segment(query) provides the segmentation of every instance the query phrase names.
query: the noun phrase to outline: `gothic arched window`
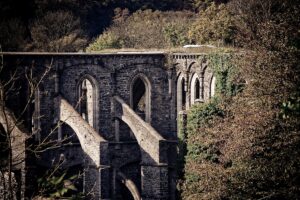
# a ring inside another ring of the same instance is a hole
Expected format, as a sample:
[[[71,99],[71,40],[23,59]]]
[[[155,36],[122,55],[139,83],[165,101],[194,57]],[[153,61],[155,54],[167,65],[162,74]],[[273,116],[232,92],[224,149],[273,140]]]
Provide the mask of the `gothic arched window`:
[[[197,100],[201,99],[200,92],[200,81],[197,74],[194,74],[191,81],[191,104],[194,104],[196,101]]]
[[[98,125],[97,127],[98,121],[99,112],[98,99],[98,86],[96,81],[93,77],[89,76],[86,76],[82,78],[82,79],[79,83],[79,111],[82,117],[97,131],[98,131]]]
[[[149,81],[144,75],[138,74],[133,80],[131,84],[130,98],[131,100],[130,104],[134,111],[147,122],[150,122],[151,120],[151,86]]]

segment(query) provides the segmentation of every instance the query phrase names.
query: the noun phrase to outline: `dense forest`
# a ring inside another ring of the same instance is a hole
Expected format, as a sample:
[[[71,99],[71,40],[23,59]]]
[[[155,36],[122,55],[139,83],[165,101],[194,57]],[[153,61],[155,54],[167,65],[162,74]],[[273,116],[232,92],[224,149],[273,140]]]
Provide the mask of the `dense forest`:
[[[232,0],[228,1],[198,0],[126,0],[122,1],[112,0],[50,0],[46,1],[40,0],[16,1],[5,0],[0,2],[0,43],[3,51],[98,51],[110,49],[130,48],[141,49],[147,48],[160,49],[179,48],[186,44],[208,44],[223,47],[209,55],[210,62],[214,62],[219,68],[214,69],[217,79],[217,93],[211,101],[200,105],[196,105],[189,110],[187,120],[187,130],[180,138],[181,159],[179,159],[179,170],[178,191],[180,199],[300,199],[300,78],[299,53],[300,41],[299,32],[300,16],[300,2],[296,0]],[[237,55],[234,49],[240,49]],[[225,52],[228,57],[221,56]]]
[[[82,51],[100,34],[107,29],[111,29],[110,25],[115,26],[125,26],[130,23],[140,23],[148,17],[152,17],[149,12],[159,12],[155,15],[164,15],[164,11],[172,11],[166,16],[162,16],[162,18],[170,18],[173,23],[178,14],[172,12],[178,11],[185,15],[189,12],[195,13],[208,7],[213,1],[211,0],[128,0],[121,1],[109,0],[88,0],[84,1],[78,0],[50,0],[46,1],[40,0],[30,0],[26,1],[12,0],[4,0],[0,2],[0,41],[3,51],[52,51],[56,52],[63,51]],[[141,17],[140,22],[133,20],[134,16],[127,20],[124,19],[136,11],[142,14],[137,14],[136,17]],[[219,4],[226,1],[217,0],[216,3]],[[123,25],[119,24],[123,20],[127,21]],[[139,27],[137,27],[131,32],[137,32]],[[101,37],[115,37],[114,35],[108,36]],[[144,10],[149,11],[143,14]],[[172,29],[171,22],[169,29]],[[176,15],[174,19],[171,15]],[[185,22],[181,21],[178,24]]]

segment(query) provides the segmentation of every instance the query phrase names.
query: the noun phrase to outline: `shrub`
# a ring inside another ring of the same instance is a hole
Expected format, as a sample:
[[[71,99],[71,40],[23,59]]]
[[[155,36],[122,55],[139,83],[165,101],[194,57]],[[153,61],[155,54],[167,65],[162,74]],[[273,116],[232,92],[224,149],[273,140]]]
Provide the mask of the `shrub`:
[[[117,49],[121,48],[123,43],[121,39],[119,37],[112,33],[108,32],[105,32],[101,34],[92,44],[88,46],[87,50],[90,51],[99,51],[105,49],[110,49],[112,48]]]
[[[89,46],[88,50],[94,51],[107,48],[104,44],[111,44],[111,38],[116,39],[117,47],[118,48],[166,48],[183,45],[188,40],[187,33],[189,26],[195,16],[194,14],[186,11],[178,12],[170,11],[166,12],[147,10],[139,10],[128,17],[128,11],[121,11],[117,8],[116,16],[114,22],[105,32],[103,36],[101,35]],[[107,45],[110,48],[114,48],[114,46]],[[102,46],[104,47],[97,47]]]
[[[0,22],[0,43],[2,50],[7,51],[19,51],[24,49],[25,48],[26,40],[25,36],[26,30],[24,23],[20,20],[16,18],[12,19],[2,19]]]
[[[299,199],[300,177],[299,169],[300,165],[299,94],[300,79],[299,74],[299,49],[297,45],[299,18],[295,18],[300,9],[296,2],[286,0],[282,1],[276,0],[269,1],[255,0],[246,1],[237,0],[231,1],[240,20],[238,30],[239,45],[246,49],[238,59],[239,73],[231,80],[245,79],[243,91],[231,97],[226,96],[226,101],[221,99],[219,105],[222,109],[223,116],[202,117],[208,122],[198,124],[198,120],[191,120],[187,125],[192,127],[192,132],[188,132],[187,141],[187,147],[189,151],[186,157],[185,178],[182,187],[182,199]]]
[[[74,16],[71,12],[65,11],[48,11],[42,18],[35,20],[32,24],[30,28],[31,36],[33,44],[35,50],[44,51],[52,51],[56,52],[61,51],[77,51],[83,48],[86,44],[86,40],[82,33],[82,31],[80,28],[80,20]]]
[[[228,11],[227,7],[223,4],[217,5],[213,3],[212,5],[202,12],[200,12],[199,16],[195,22],[191,25],[191,29],[189,31],[189,38],[193,43],[200,44],[218,44],[216,45],[232,44],[234,40],[235,26],[234,18],[232,14]]]

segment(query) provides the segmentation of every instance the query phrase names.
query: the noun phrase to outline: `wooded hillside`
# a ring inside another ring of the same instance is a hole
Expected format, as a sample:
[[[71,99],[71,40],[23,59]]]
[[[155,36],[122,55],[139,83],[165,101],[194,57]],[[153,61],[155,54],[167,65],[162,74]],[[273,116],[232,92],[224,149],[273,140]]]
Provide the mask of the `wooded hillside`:
[[[220,68],[214,69],[217,77],[217,94],[210,102],[195,106],[188,112],[187,131],[186,135],[180,135],[180,162],[178,166],[183,166],[179,171],[180,176],[178,181],[179,199],[300,199],[300,70],[299,61],[300,33],[299,29],[300,19],[300,4],[298,0],[233,0],[229,1],[197,0],[128,0],[124,1],[110,0],[102,1],[56,0],[44,1],[32,0],[24,2],[4,0],[0,2],[0,43],[3,51],[97,51],[111,49],[129,48],[142,49],[146,48],[165,49],[181,47],[186,44],[209,44],[222,47],[238,48],[241,53],[237,54],[226,51],[230,58],[226,60],[220,55],[223,51],[209,54],[210,61]]]

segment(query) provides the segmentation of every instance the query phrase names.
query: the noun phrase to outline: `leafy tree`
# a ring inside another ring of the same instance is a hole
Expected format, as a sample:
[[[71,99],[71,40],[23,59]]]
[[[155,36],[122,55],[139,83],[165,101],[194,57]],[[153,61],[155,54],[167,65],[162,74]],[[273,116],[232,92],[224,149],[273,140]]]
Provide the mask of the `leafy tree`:
[[[0,23],[0,44],[4,50],[9,51],[19,51],[25,48],[26,44],[26,28],[23,22],[16,18],[12,18],[14,19],[1,20]]]
[[[223,3],[227,3],[229,1],[225,0],[187,0],[182,3],[185,5],[183,5],[185,9],[187,9],[197,12],[201,12],[209,7],[214,3],[219,4]]]
[[[275,0],[270,1],[254,0],[248,1],[236,0],[231,2],[229,9],[238,17],[237,36],[238,45],[244,48],[242,55],[235,62],[239,68],[239,72],[234,80],[241,78],[245,80],[245,86],[242,92],[233,97],[224,98],[218,103],[218,107],[223,109],[223,116],[216,116],[213,112],[206,123],[196,124],[194,119],[189,125],[195,127],[188,132],[187,146],[188,150],[186,161],[184,182],[182,186],[182,199],[299,199],[300,177],[299,171],[300,163],[300,152],[298,147],[300,143],[299,116],[299,86],[300,82],[299,71],[299,34],[298,30],[299,18],[296,17],[300,10],[298,2],[288,0],[280,1]],[[192,110],[190,115],[201,118],[195,121],[202,121],[202,116],[193,115]],[[203,113],[208,109],[200,108]]]
[[[34,21],[31,27],[31,36],[33,41],[34,49],[41,51],[77,51],[83,48],[86,44],[86,40],[84,37],[80,28],[80,20],[74,16],[71,12],[63,11],[56,11],[54,12],[48,12],[40,19]]]
[[[113,25],[107,29],[103,35],[101,35],[89,46],[88,50],[97,50],[104,49],[107,45],[105,44],[117,44],[115,47],[120,48],[167,48],[181,45],[188,41],[187,34],[189,26],[195,17],[194,13],[186,12],[164,12],[148,10],[140,10],[129,16],[127,10],[122,11],[118,9],[116,15]],[[115,45],[111,45],[108,47],[113,47]],[[98,43],[100,47],[96,47]],[[114,38],[114,40],[110,39]]]
[[[192,43],[201,44],[232,44],[235,36],[235,20],[233,16],[224,4],[218,5],[214,4],[208,7],[204,12],[200,12],[199,16],[195,22],[191,25],[191,29],[189,31],[189,37]]]

